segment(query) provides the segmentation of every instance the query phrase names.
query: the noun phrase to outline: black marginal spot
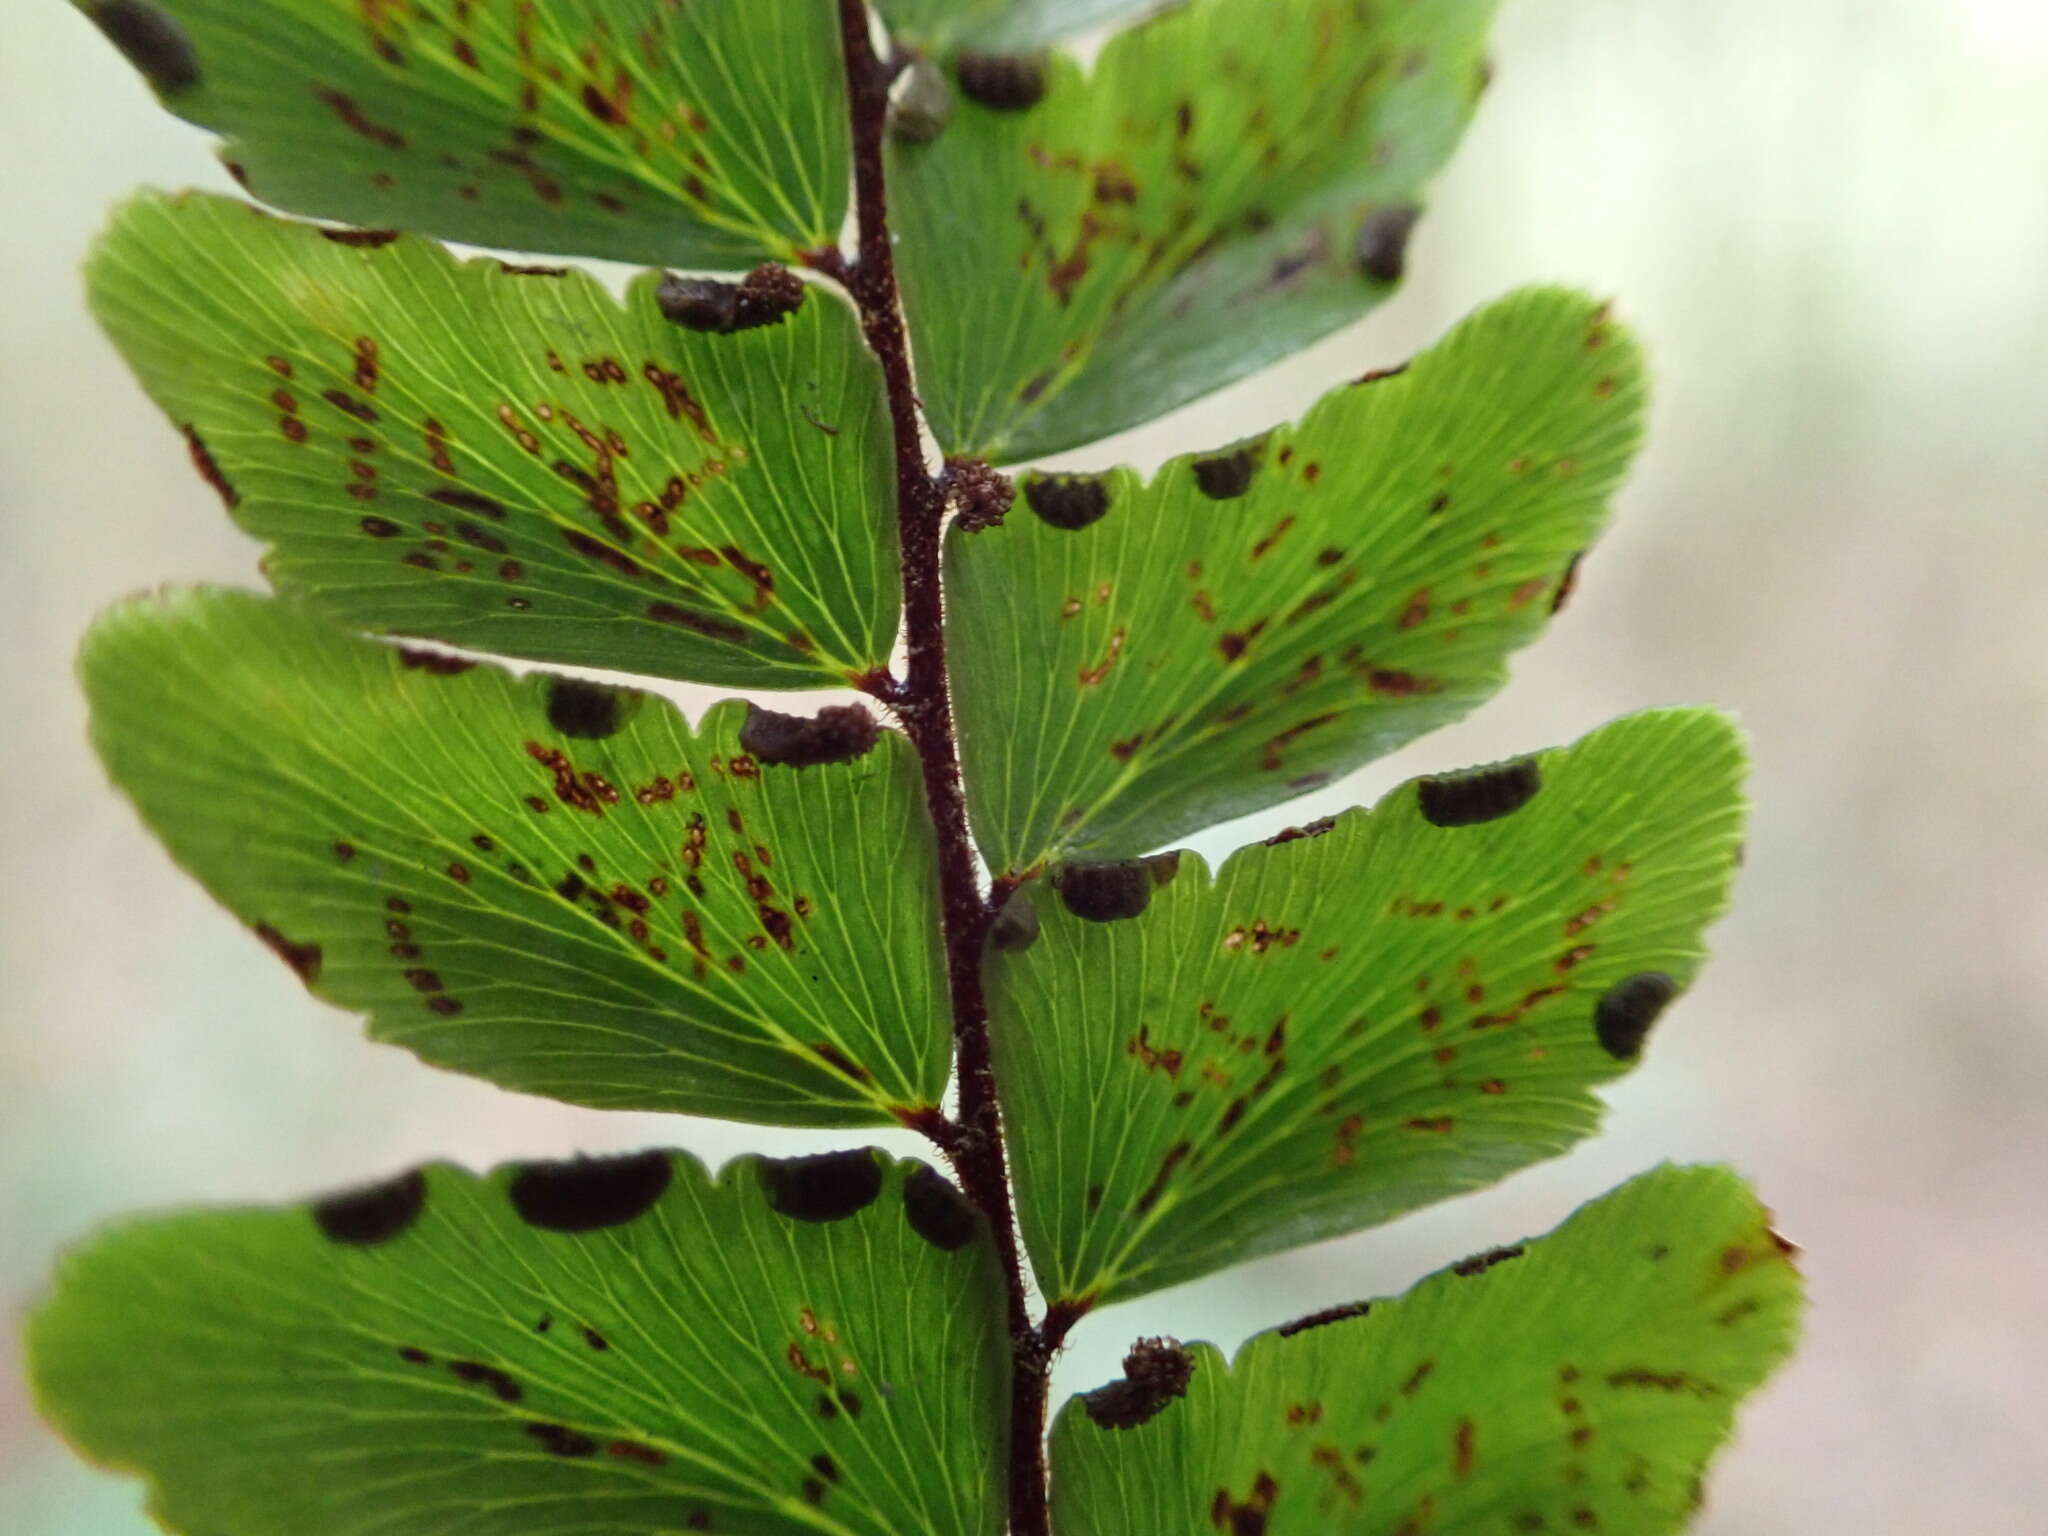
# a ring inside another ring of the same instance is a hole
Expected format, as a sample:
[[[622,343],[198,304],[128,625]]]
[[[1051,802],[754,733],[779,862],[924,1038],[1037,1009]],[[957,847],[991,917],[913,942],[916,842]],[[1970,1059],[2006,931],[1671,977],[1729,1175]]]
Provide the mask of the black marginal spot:
[[[241,496],[222,471],[207,445],[195,428],[188,424],[182,428],[192,463],[201,476],[214,490],[228,508],[232,509],[239,505]]]
[[[550,725],[560,734],[571,739],[602,740],[615,734],[638,710],[646,696],[635,690],[618,688],[571,677],[555,677],[549,680],[546,707]]]
[[[598,1449],[597,1443],[589,1437],[557,1424],[542,1422],[528,1422],[525,1426],[526,1433],[538,1441],[548,1454],[568,1458],[581,1458],[595,1455]]]
[[[1407,245],[1421,214],[1420,208],[1413,205],[1396,205],[1375,210],[1364,219],[1357,234],[1354,252],[1359,269],[1369,278],[1382,283],[1397,283],[1404,275]]]
[[[312,943],[298,943],[291,940],[270,923],[256,925],[254,932],[298,976],[302,983],[310,989],[318,979],[323,961],[323,951],[320,945]]]
[[[824,707],[813,717],[778,712],[752,704],[738,735],[739,747],[764,764],[800,767],[856,760],[872,749],[880,737],[880,725],[864,706],[856,703]]]
[[[1470,1278],[1483,1274],[1497,1265],[1522,1256],[1525,1250],[1520,1245],[1508,1247],[1497,1247],[1454,1264],[1451,1268],[1455,1275]]]
[[[656,291],[656,305],[667,320],[686,329],[707,334],[728,334],[780,323],[802,306],[806,290],[803,281],[787,268],[769,262],[753,269],[737,284],[714,279],[665,273]]]
[[[771,1207],[782,1215],[805,1222],[832,1222],[855,1215],[878,1199],[885,1171],[874,1153],[865,1149],[785,1159],[762,1159],[759,1166],[762,1182]]]
[[[319,230],[319,234],[330,242],[348,247],[375,249],[394,242],[400,238],[401,232],[395,229],[381,228],[324,227]]]
[[[1053,876],[1053,883],[1066,907],[1076,916],[1092,922],[1107,922],[1136,917],[1146,909],[1157,877],[1146,859],[1066,865]]]
[[[431,675],[444,677],[459,675],[473,669],[478,663],[466,657],[421,648],[400,646],[398,650],[402,666],[409,670],[421,670]]]
[[[1279,1326],[1275,1331],[1281,1338],[1288,1338],[1304,1332],[1369,1315],[1371,1303],[1356,1302],[1326,1308]]]
[[[1184,1396],[1195,1369],[1195,1357],[1172,1338],[1140,1339],[1124,1357],[1124,1377],[1082,1395],[1080,1400],[1091,1421],[1101,1428],[1117,1430],[1134,1428],[1149,1421],[1174,1400]]]
[[[1046,61],[1042,56],[969,53],[961,53],[955,62],[956,77],[963,93],[971,100],[996,111],[1024,111],[1036,106],[1045,96],[1049,79]]]
[[[180,25],[157,6],[138,0],[103,0],[89,9],[90,19],[160,95],[171,96],[200,85],[202,74],[190,38]]]
[[[412,1225],[423,1211],[428,1189],[423,1171],[415,1169],[393,1179],[325,1197],[312,1205],[312,1215],[322,1234],[331,1241],[354,1246],[371,1246],[393,1239]]]
[[[1027,504],[1047,524],[1066,531],[1077,531],[1097,521],[1110,509],[1109,490],[1099,477],[1083,475],[1050,475],[1025,481],[1023,489]]]
[[[1576,589],[1579,576],[1587,551],[1581,550],[1572,556],[1554,593],[1550,608],[1551,615],[1555,616],[1563,610]]]
[[[661,1198],[672,1177],[671,1156],[659,1150],[644,1153],[521,1165],[514,1171],[507,1193],[518,1216],[530,1225],[555,1232],[581,1233],[619,1225],[641,1216]]]
[[[1257,462],[1249,448],[1240,448],[1232,452],[1193,461],[1191,468],[1198,489],[1207,497],[1217,500],[1237,499],[1247,493],[1252,483]]]
[[[1541,770],[1534,758],[1449,777],[1423,779],[1418,786],[1418,803],[1423,816],[1435,826],[1451,828],[1480,824],[1504,817],[1527,805],[1541,789]]]
[[[1679,987],[1674,978],[1662,972],[1646,971],[1632,975],[1615,983],[1603,994],[1595,1008],[1594,1027],[1599,1044],[1613,1057],[1624,1062],[1638,1059],[1648,1034],[1662,1012],[1678,995]]]
[[[920,1164],[904,1180],[903,1195],[906,1218],[910,1226],[921,1238],[944,1251],[956,1251],[974,1240],[980,1229],[980,1215],[955,1185],[930,1167]]]

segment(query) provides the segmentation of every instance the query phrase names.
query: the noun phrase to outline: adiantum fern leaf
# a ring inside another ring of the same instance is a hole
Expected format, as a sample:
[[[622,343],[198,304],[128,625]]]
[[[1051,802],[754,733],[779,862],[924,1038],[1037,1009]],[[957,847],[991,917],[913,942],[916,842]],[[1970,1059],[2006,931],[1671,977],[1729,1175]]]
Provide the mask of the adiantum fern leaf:
[[[702,1530],[758,1536],[1446,1536],[1681,1529],[1739,1406],[1792,1349],[1801,1301],[1792,1250],[1737,1173],[1666,1166],[1590,1203],[1554,1233],[1457,1262],[1396,1300],[1334,1303],[1222,1353],[1151,1336],[1047,1427],[1049,1363],[1084,1318],[1253,1257],[1376,1225],[1564,1153],[1598,1127],[1601,1087],[1637,1066],[1698,972],[1743,846],[1743,738],[1713,710],[1653,708],[1508,762],[1437,772],[1205,866],[1178,839],[1320,787],[1480,705],[1565,601],[1642,439],[1643,357],[1607,302],[1546,286],[1488,304],[1403,368],[1357,368],[1298,421],[1171,458],[1156,474],[1050,472],[1028,462],[1154,418],[1359,317],[1398,287],[1429,188],[1483,91],[1492,0],[968,0],[74,0],[174,113],[211,132],[251,199],[145,192],[119,211],[87,264],[89,303],[232,520],[258,540],[269,593],[176,587],[114,606],[87,637],[79,668],[106,771],[171,856],[310,991],[431,1064],[583,1106],[924,1134],[946,1169],[857,1147],[708,1169],[685,1152],[543,1156],[477,1175],[440,1163],[306,1201],[131,1220],[70,1253],[27,1326],[27,1362],[44,1413],[90,1457],[146,1481],[151,1514],[186,1536],[666,1536]],[[734,697],[689,720],[667,698],[575,668],[744,690],[838,689],[808,713]],[[620,292],[532,252],[639,263]],[[1086,68],[1060,43],[1104,25],[1114,30]]]

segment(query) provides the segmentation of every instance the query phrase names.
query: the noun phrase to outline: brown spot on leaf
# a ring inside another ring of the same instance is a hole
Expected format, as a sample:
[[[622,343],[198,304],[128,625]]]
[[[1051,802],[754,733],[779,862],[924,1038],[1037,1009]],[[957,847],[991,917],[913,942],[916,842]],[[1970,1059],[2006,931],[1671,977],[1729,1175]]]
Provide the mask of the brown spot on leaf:
[[[1278,1485],[1270,1472],[1260,1471],[1245,1502],[1234,1501],[1227,1487],[1218,1489],[1209,1509],[1210,1523],[1230,1536],[1266,1536],[1269,1518],[1279,1493]]]
[[[455,510],[477,514],[501,521],[507,517],[507,510],[503,504],[493,498],[474,492],[457,488],[444,487],[428,492],[426,499]]]
[[[474,1361],[458,1360],[448,1362],[448,1369],[457,1379],[467,1384],[484,1386],[503,1402],[517,1402],[523,1398],[523,1390],[518,1382],[502,1369]]]
[[[403,135],[395,130],[372,120],[351,96],[329,87],[315,87],[315,94],[348,128],[381,147],[392,150],[403,150],[407,143]]]
[[[566,1458],[580,1458],[595,1455],[598,1449],[597,1441],[558,1424],[543,1422],[529,1422],[524,1426],[525,1432],[536,1440],[548,1454]]]
[[[1158,1202],[1177,1168],[1193,1151],[1190,1141],[1182,1140],[1173,1144],[1166,1153],[1153,1179],[1135,1203],[1135,1211],[1141,1215],[1148,1213]]]
[[[706,637],[732,643],[743,642],[747,637],[746,630],[736,623],[664,600],[657,600],[647,605],[647,615],[654,620],[690,630]]]

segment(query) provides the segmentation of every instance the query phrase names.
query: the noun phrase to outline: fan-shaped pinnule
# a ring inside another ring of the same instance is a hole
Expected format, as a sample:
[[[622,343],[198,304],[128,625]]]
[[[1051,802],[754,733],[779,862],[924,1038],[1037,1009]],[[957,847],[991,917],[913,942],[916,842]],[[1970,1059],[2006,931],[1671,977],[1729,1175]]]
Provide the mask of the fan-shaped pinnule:
[[[1585,1206],[1550,1235],[1446,1268],[1398,1298],[1340,1306],[1253,1337],[1231,1361],[1206,1344],[1191,1351],[1189,1388],[1136,1426],[1102,1419],[1084,1394],[1062,1410],[1053,1433],[1053,1505],[1060,1536],[1146,1536],[1187,1530],[1305,1536],[1425,1529],[1460,1533],[1600,1531],[1669,1536],[1697,1512],[1702,1477],[1730,1430],[1735,1410],[1790,1354],[1804,1303],[1790,1251],[1745,1183],[1725,1168],[1664,1166]]]
[[[81,660],[96,744],[111,774],[171,853],[324,999],[369,1014],[372,1036],[504,1086],[598,1107],[652,1109],[797,1125],[895,1124],[938,1103],[950,1068],[930,825],[921,808],[914,755],[899,733],[870,729],[864,750],[792,767],[748,751],[748,705],[720,703],[694,729],[665,700],[546,673],[518,679],[496,667],[350,637],[290,604],[243,593],[203,590],[125,604],[95,628]]]
[[[152,1511],[170,1527],[233,1536],[342,1536],[375,1525],[439,1531],[455,1523],[496,1536],[550,1536],[570,1511],[599,1509],[616,1530],[994,1536],[1001,1530],[1000,1445],[1007,1406],[1000,1270],[984,1228],[947,1229],[936,1242],[917,1206],[932,1170],[868,1150],[837,1154],[866,1167],[876,1198],[824,1220],[795,1219],[768,1198],[772,1161],[742,1157],[713,1177],[695,1157],[669,1151],[507,1166],[479,1176],[442,1164],[303,1205],[199,1211],[128,1221],[73,1251],[27,1326],[28,1361],[44,1411],[90,1456],[149,1478]]]
[[[134,63],[172,113],[222,136],[221,159],[252,196],[291,212],[507,249],[726,271],[795,258],[837,241],[849,202],[850,140],[831,0],[559,0],[468,0],[436,6],[325,0],[72,0]]]
[[[270,217],[229,198],[145,194],[122,209],[87,268],[94,311],[244,529],[271,545],[264,569],[276,586],[347,626],[433,638],[532,659],[751,688],[842,687],[886,664],[898,624],[900,579],[892,529],[889,427],[879,371],[841,297],[782,272],[795,301],[773,322],[726,334],[694,330],[666,318],[655,273],[631,283],[623,307],[584,273],[455,260],[431,241],[360,237]]]
[[[1019,503],[1000,526],[948,539],[948,637],[957,663],[956,704],[976,842],[995,869],[1023,874],[1059,858],[1126,858],[1316,788],[1467,712],[1502,686],[1508,655],[1540,634],[1580,553],[1596,539],[1640,440],[1646,393],[1640,352],[1601,302],[1562,289],[1527,289],[1480,310],[1400,372],[1337,388],[1296,422],[1238,444],[1172,459],[1148,481],[1129,471],[1021,475]]]
[[[954,111],[935,133],[896,136],[889,159],[891,213],[922,395],[942,448],[1011,463],[1098,441],[1244,376],[1357,318],[1393,292],[1426,185],[1452,152],[1484,86],[1483,48],[1496,0],[1436,0],[1424,5],[1331,5],[1322,0],[1190,0],[1116,34],[1087,72],[1067,55],[1004,51],[961,26],[961,50],[940,55],[955,90]]]
[[[1024,1236],[1041,1283],[1054,1302],[1086,1306],[1129,1298],[1266,1253],[1374,1225],[1562,1153],[1598,1127],[1598,1088],[1634,1066],[1659,1009],[1690,983],[1703,956],[1702,933],[1724,908],[1742,832],[1744,748],[1730,723],[1709,711],[1657,711],[1623,718],[1572,745],[1471,774],[1416,780],[1380,802],[1236,852],[1212,879],[1192,855],[1180,857],[1176,877],[1117,909],[1043,901],[1036,943],[989,959],[992,1029]],[[1528,792],[1518,799],[1493,792],[1448,817],[1445,785],[1484,785],[1505,775]]]

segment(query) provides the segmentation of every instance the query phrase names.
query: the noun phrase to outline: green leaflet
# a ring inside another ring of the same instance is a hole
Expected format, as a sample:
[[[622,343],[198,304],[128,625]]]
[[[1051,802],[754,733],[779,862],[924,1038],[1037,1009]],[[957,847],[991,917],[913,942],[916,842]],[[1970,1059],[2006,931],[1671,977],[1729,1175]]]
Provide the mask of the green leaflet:
[[[1128,469],[1097,477],[1028,477],[1005,526],[948,540],[949,630],[961,677],[957,704],[976,838],[994,869],[1026,872],[1061,854],[1126,857],[1319,786],[1467,712],[1504,682],[1506,654],[1533,639],[1559,599],[1576,557],[1596,537],[1639,440],[1646,388],[1637,347],[1594,301],[1560,289],[1527,289],[1477,313],[1399,374],[1333,391],[1298,424],[1219,452],[1173,459],[1147,484]]]
[[[100,621],[80,662],[100,756],[169,851],[328,1001],[370,1014],[372,1036],[507,1087],[600,1107],[654,1109],[796,1125],[885,1124],[938,1100],[950,1068],[930,836],[910,747],[892,731],[852,761],[776,766],[748,744],[744,704],[718,705],[693,733],[673,706],[642,694],[540,675],[518,680],[503,671],[352,638],[277,601],[223,590],[131,602]]]
[[[972,50],[1029,49],[1151,7],[1157,0],[875,0],[894,37],[921,49],[963,48]]]
[[[1701,932],[1723,910],[1741,834],[1743,750],[1734,728],[1710,711],[1657,711],[1626,717],[1570,746],[1472,775],[1411,781],[1373,808],[1233,854],[1212,880],[1191,854],[1165,885],[1120,880],[1129,865],[1065,871],[1060,896],[1031,887],[1042,923],[1035,946],[990,961],[992,1028],[1024,1237],[1048,1297],[1107,1304],[1267,1253],[1376,1224],[1558,1154],[1595,1130],[1601,1109],[1591,1090],[1630,1068],[1658,1011],[1689,984],[1702,955]],[[1097,917],[1143,905],[1137,917],[1087,921],[1068,905]]]
[[[1731,1427],[1735,1406],[1791,1352],[1802,1304],[1799,1277],[1746,1184],[1725,1169],[1662,1167],[1583,1208],[1550,1236],[1453,1266],[1401,1296],[1256,1335],[1228,1367],[1215,1349],[1198,1345],[1189,1393],[1137,1428],[1109,1429],[1091,1422],[1083,1399],[1068,1403],[1053,1432],[1053,1507],[1060,1536],[1142,1536],[1215,1531],[1266,1536],[1484,1536],[1595,1530],[1613,1536],[1658,1536],[1681,1529],[1697,1508],[1702,1474]]]
[[[130,57],[172,112],[224,136],[223,159],[254,196],[297,212],[494,246],[709,269],[734,269],[836,243],[847,206],[850,167],[843,82],[830,0],[477,0],[428,5],[416,0],[73,0]]]
[[[70,1256],[27,1330],[30,1367],[44,1410],[87,1456],[151,1480],[151,1511],[171,1529],[207,1536],[353,1536],[373,1530],[494,1536],[653,1536],[701,1530],[759,1536],[993,1535],[999,1530],[1004,1338],[1000,1277],[978,1216],[930,1169],[861,1151],[788,1162],[741,1158],[714,1180],[694,1157],[662,1154],[502,1168],[480,1178],[443,1164],[312,1207],[226,1210],[149,1218],[110,1230]]]
[[[890,158],[892,216],[923,401],[946,450],[1011,463],[1101,439],[1238,378],[1353,320],[1393,291],[1421,188],[1452,152],[1482,85],[1482,46],[1496,0],[1411,0],[1397,5],[1337,7],[1320,0],[1193,0],[1116,37],[1087,77],[1072,60],[955,63],[956,111],[931,143],[897,142]]]
[[[661,317],[652,273],[635,282],[624,310],[588,276],[457,262],[434,243],[407,238],[373,246],[267,216],[228,198],[146,195],[126,206],[88,267],[94,311],[246,530],[273,545],[265,570],[277,585],[349,625],[420,635],[510,654],[740,687],[834,687],[887,661],[899,613],[888,426],[878,370],[843,302],[816,286],[783,322],[730,334],[696,333]]]

